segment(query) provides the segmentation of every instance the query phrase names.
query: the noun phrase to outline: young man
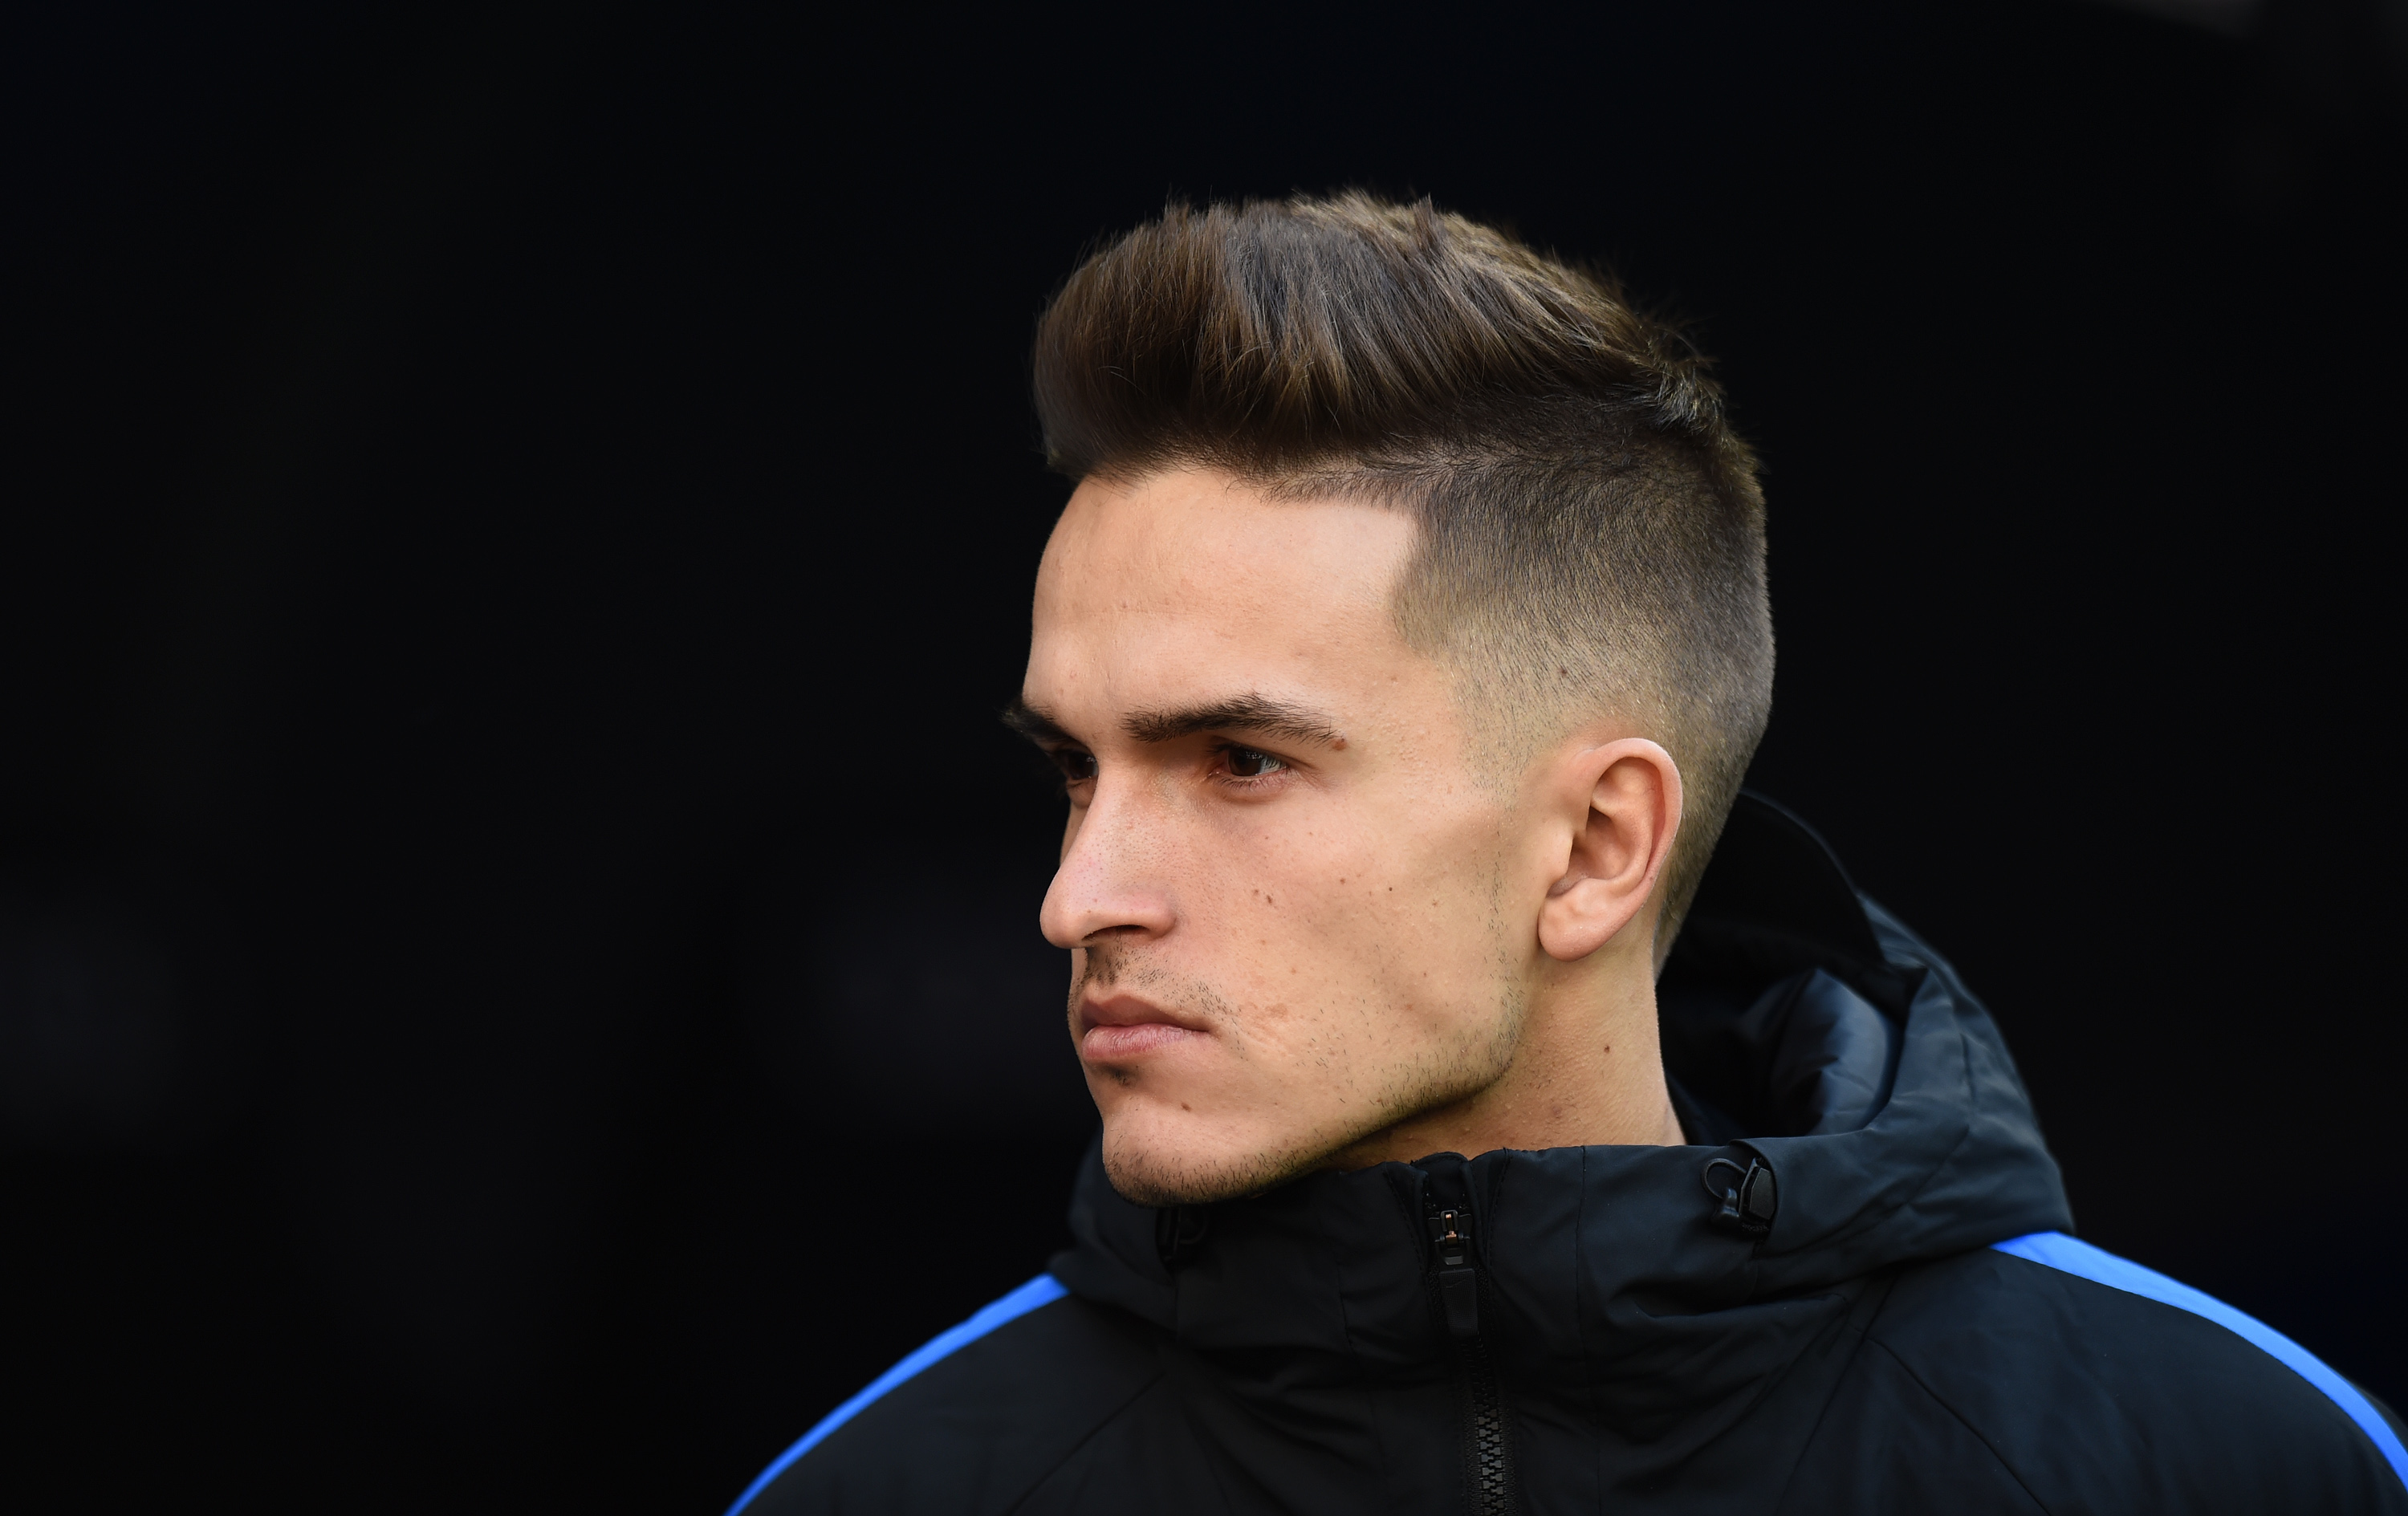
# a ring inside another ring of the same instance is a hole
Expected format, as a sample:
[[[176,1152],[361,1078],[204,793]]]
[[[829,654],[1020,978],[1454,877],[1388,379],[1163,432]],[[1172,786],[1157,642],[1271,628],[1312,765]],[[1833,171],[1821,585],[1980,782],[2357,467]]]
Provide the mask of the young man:
[[[1039,568],[1027,677],[1009,718],[1060,765],[1069,817],[1042,928],[1073,960],[1068,1027],[1103,1123],[1071,1209],[1076,1244],[1037,1280],[918,1352],[811,1431],[738,1505],[745,1512],[2408,1511],[2408,1454],[2381,1409],[2297,1347],[2220,1304],[2074,1240],[2057,1174],[1996,1027],[1942,959],[1854,889],[1811,830],[1739,785],[1769,711],[1773,660],[1756,467],[1695,353],[1598,280],[1456,217],[1352,196],[1170,213],[1098,253],[1073,276],[1040,325],[1036,388],[1052,463],[1077,482]]]

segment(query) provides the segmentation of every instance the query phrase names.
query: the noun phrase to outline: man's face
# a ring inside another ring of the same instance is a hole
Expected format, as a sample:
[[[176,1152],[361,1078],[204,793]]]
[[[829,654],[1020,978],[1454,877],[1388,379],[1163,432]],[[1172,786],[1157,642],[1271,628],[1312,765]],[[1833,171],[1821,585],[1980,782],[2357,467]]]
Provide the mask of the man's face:
[[[1354,1141],[1491,1084],[1510,1061],[1536,949],[1522,895],[1543,896],[1547,871],[1510,833],[1511,803],[1476,779],[1447,671],[1403,642],[1386,607],[1415,530],[1406,512],[1354,504],[1273,502],[1221,474],[1162,473],[1134,486],[1081,485],[1054,533],[1038,579],[1031,654],[1019,720],[1063,765],[1070,802],[1061,865],[1041,911],[1047,938],[1074,954],[1069,1025],[1105,1125],[1104,1162],[1122,1193],[1157,1205],[1252,1193],[1317,1165]]]

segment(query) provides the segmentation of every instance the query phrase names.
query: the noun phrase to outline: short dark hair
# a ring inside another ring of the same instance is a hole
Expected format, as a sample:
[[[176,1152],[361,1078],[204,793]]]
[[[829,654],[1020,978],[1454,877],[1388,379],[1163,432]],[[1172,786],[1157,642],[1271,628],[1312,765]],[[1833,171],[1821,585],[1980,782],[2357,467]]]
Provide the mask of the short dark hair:
[[[1732,431],[1707,362],[1672,326],[1638,311],[1605,274],[1551,257],[1459,215],[1350,193],[1168,210],[1086,258],[1043,313],[1036,341],[1035,391],[1049,464],[1070,478],[1131,479],[1182,465],[1222,469],[1281,496],[1361,498],[1413,511],[1421,532],[1392,604],[1407,640],[1450,664],[1494,756],[1515,765],[1596,709],[1611,709],[1648,726],[1682,767],[1688,812],[1668,869],[1656,951],[1668,951],[1769,719],[1774,652],[1765,574],[1764,510],[1754,453]]]

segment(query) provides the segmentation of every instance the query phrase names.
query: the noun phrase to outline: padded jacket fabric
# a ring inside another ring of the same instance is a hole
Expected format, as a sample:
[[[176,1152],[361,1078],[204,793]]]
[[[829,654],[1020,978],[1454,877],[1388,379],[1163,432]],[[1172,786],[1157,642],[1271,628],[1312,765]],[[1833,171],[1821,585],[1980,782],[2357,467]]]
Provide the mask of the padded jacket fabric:
[[[1853,889],[1818,837],[1776,805],[1747,795],[1730,822],[1660,989],[1666,1063],[1691,1146],[1507,1151],[1311,1176],[1255,1199],[1158,1211],[1119,1198],[1092,1151],[1072,1199],[1073,1246],[1039,1280],[903,1365],[791,1451],[738,1505],[747,1516],[796,1513],[1458,1512],[2408,1512],[2397,1428],[2314,1360],[2285,1361],[2227,1322],[2082,1273],[2086,1248],[2063,1237],[2005,1251],[1993,1244],[2071,1228],[2058,1175],[1997,1027],[1942,959]]]

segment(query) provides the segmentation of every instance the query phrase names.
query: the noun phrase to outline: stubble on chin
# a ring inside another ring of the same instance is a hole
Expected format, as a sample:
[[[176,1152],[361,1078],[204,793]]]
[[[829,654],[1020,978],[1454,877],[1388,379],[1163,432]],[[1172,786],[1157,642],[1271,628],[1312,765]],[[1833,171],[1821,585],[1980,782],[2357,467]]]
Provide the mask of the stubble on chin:
[[[1256,1195],[1277,1188],[1320,1167],[1326,1154],[1317,1151],[1287,1158],[1267,1153],[1215,1163],[1178,1154],[1168,1143],[1159,1148],[1115,1138],[1108,1122],[1102,1158],[1108,1179],[1116,1192],[1134,1204],[1152,1207],[1209,1204]]]
[[[1121,1119],[1106,1118],[1102,1157],[1107,1175],[1117,1194],[1136,1204],[1159,1207],[1203,1204],[1261,1193],[1310,1169],[1322,1153],[1261,1152],[1217,1159],[1201,1155],[1164,1133],[1140,1138],[1132,1133],[1142,1074],[1137,1069],[1108,1067],[1098,1071],[1126,1093],[1118,1102]],[[1162,1005],[1202,1016],[1216,1040],[1234,1057],[1247,1056],[1240,1018],[1230,1000],[1209,983],[1166,971],[1108,943],[1076,951],[1068,1011],[1075,1037],[1079,1004],[1089,990],[1126,989]]]
[[[1508,1013],[1492,1045],[1456,1050],[1454,1056],[1393,1071],[1386,1090],[1364,1106],[1365,1115],[1353,1122],[1313,1124],[1303,1132],[1271,1135],[1238,1151],[1206,1152],[1174,1130],[1183,1123],[1165,1111],[1146,1112],[1139,1069],[1103,1069],[1121,1090],[1117,1119],[1107,1117],[1101,1156],[1108,1179],[1124,1199],[1144,1206],[1204,1205],[1264,1194],[1331,1165],[1331,1160],[1354,1146],[1420,1113],[1468,1096],[1498,1077],[1511,1058],[1511,1028],[1519,1018]],[[1070,1014],[1075,1027],[1078,1004],[1087,988],[1125,987],[1159,1004],[1202,1014],[1216,1038],[1238,1059],[1247,1057],[1241,1015],[1229,999],[1207,983],[1168,973],[1106,946],[1082,950],[1070,991]]]

